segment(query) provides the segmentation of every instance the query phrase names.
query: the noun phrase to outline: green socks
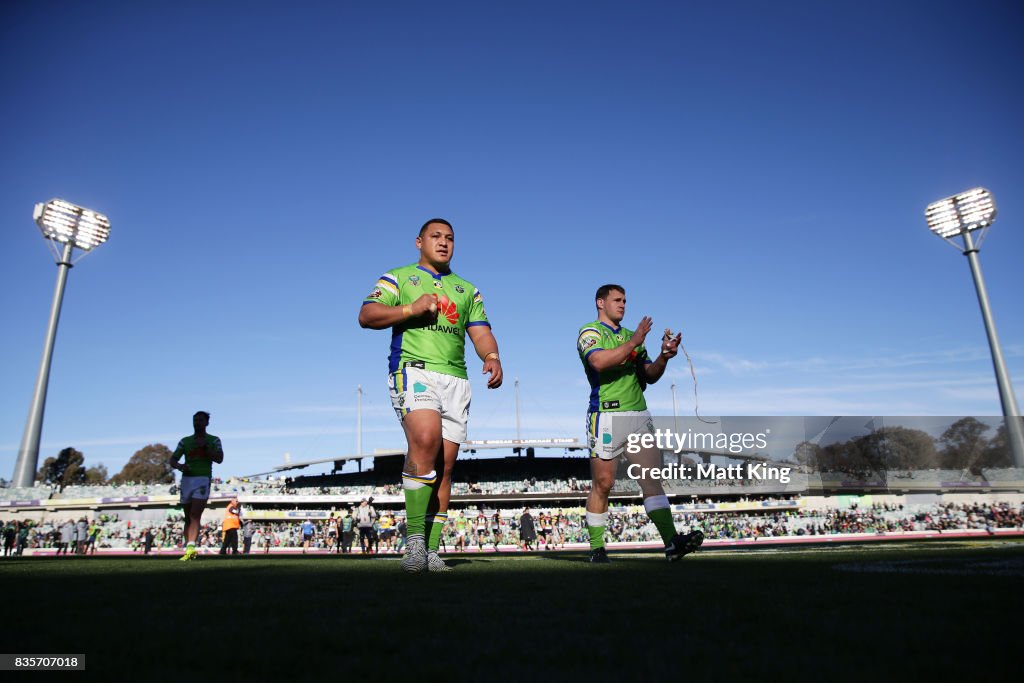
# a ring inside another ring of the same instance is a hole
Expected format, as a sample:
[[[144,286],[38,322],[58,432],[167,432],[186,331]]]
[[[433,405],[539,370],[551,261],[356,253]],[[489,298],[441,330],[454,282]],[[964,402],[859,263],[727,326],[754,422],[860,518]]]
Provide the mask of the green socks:
[[[647,498],[644,501],[645,509],[649,517],[656,527],[665,545],[668,545],[671,540],[676,534],[675,526],[667,496],[661,495]]]
[[[587,510],[586,518],[590,540],[590,546],[592,550],[604,547],[604,534],[608,518],[608,512],[600,513],[594,513]]]
[[[437,551],[439,548],[444,526],[448,518],[447,512],[439,512],[426,517],[426,533],[428,540],[427,545],[428,551]]]
[[[407,527],[407,533],[409,537],[417,535],[425,536],[426,530],[426,513],[434,487],[439,479],[436,471],[432,471],[422,476],[403,473],[402,479],[406,505]]]

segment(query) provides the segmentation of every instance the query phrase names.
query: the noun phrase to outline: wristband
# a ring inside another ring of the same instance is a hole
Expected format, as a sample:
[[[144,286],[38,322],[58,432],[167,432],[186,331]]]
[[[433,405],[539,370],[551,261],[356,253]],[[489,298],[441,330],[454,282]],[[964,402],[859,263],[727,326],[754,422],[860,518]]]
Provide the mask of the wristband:
[[[494,351],[487,353],[484,358],[485,362],[493,357],[494,360],[500,360],[499,354],[495,351]]]
[[[412,317],[412,305],[404,305],[402,308],[403,317],[408,318]]]

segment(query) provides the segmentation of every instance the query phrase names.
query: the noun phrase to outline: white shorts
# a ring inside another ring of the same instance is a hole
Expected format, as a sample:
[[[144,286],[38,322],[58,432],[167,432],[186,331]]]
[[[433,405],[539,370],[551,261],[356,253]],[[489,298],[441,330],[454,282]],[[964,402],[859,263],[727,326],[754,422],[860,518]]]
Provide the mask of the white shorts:
[[[471,388],[468,380],[416,367],[406,367],[389,375],[389,390],[393,407],[400,421],[411,411],[422,409],[428,409],[439,413],[441,417],[442,439],[457,443],[466,442],[469,409],[471,400]]]
[[[211,478],[204,476],[182,476],[180,487],[180,503],[184,504],[192,500],[207,500],[209,497]]]
[[[587,432],[591,456],[605,460],[611,460],[624,453],[629,434],[640,433],[654,433],[652,415],[646,411],[589,412],[587,416]]]

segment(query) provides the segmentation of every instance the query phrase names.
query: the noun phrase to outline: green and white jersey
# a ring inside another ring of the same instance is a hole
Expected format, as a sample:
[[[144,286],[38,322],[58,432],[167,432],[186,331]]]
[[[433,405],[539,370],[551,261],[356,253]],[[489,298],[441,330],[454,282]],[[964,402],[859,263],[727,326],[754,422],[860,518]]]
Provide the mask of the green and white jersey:
[[[651,363],[644,345],[639,346],[625,362],[617,366],[598,372],[588,362],[587,357],[598,350],[611,350],[629,341],[633,335],[633,331],[623,327],[614,328],[601,321],[595,321],[580,328],[577,341],[577,349],[591,387],[589,412],[642,411],[647,409],[645,398],[636,376],[636,363]]]
[[[189,472],[187,476],[199,476],[212,477],[212,457],[215,453],[222,452],[222,446],[219,438],[207,433],[204,444],[198,444],[196,435],[187,436],[180,440],[174,452],[174,459],[178,458],[181,454],[185,454],[185,461],[189,466]]]
[[[396,372],[408,363],[427,370],[466,379],[465,346],[466,328],[479,325],[489,326],[481,294],[472,284],[452,273],[436,274],[416,263],[388,271],[379,278],[373,290],[364,300],[364,304],[377,302],[389,306],[409,305],[425,294],[436,294],[439,300],[437,322],[430,323],[421,318],[410,319],[394,326],[392,330],[391,352],[389,356],[389,373]]]

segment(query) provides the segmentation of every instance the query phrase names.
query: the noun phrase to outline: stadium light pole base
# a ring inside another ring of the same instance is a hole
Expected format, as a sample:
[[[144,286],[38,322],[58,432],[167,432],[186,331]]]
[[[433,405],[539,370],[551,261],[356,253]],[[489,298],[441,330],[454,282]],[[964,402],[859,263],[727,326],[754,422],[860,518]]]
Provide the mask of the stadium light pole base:
[[[1007,437],[1013,464],[1017,468],[1024,468],[1024,432],[1021,425],[1020,414],[1012,384],[1001,349],[984,282],[982,275],[978,251],[970,232],[965,230],[962,235],[964,245],[963,254],[967,257],[971,270],[991,352],[1000,400],[1007,431]]]
[[[58,273],[55,291],[50,314],[42,358],[30,408],[12,479],[12,485],[16,487],[29,487],[33,486],[38,465],[40,442],[51,363],[62,302],[69,270],[73,266],[71,260],[74,244],[69,242],[64,245],[61,260],[57,263]]]

